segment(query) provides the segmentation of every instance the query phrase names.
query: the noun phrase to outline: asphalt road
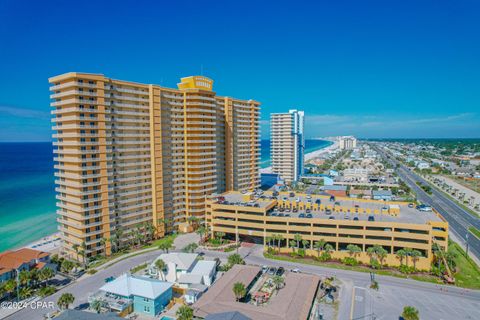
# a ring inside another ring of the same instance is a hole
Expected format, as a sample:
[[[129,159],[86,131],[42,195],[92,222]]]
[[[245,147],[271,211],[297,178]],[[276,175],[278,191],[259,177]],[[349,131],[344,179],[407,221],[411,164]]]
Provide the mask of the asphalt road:
[[[480,229],[480,219],[472,215],[452,200],[442,192],[432,187],[432,195],[428,194],[415,183],[420,182],[426,185],[430,185],[430,183],[391,157],[386,160],[395,165],[399,164],[399,168],[396,171],[398,175],[415,193],[419,201],[429,205],[434,208],[448,221],[450,230],[454,233],[456,237],[460,239],[465,243],[466,241],[466,235],[469,234],[468,227],[473,226]],[[480,240],[472,235],[468,236],[469,253],[475,255],[475,257],[480,258]],[[385,158],[386,156],[384,152],[378,148],[375,149]]]

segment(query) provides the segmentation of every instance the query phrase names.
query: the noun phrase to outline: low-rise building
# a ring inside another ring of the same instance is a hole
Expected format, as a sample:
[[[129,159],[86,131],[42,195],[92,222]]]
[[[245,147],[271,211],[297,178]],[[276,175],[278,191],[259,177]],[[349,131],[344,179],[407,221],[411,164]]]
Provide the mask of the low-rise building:
[[[448,223],[436,212],[420,212],[405,202],[382,201],[337,197],[333,200],[330,196],[297,194],[290,198],[290,193],[280,193],[277,199],[269,197],[255,200],[248,194],[229,192],[222,195],[223,201],[213,198],[208,199],[206,205],[206,224],[210,233],[224,232],[227,238],[235,239],[237,235],[242,240],[266,244],[266,239],[275,235],[280,236],[279,246],[281,252],[287,253],[293,251],[288,242],[298,234],[306,241],[305,247],[301,244],[307,255],[316,256],[317,252],[313,250],[315,241],[324,240],[335,248],[331,255],[335,259],[341,259],[350,256],[346,246],[353,243],[362,249],[355,259],[367,264],[371,262],[367,252],[368,248],[377,245],[382,246],[388,253],[383,264],[397,267],[402,263],[396,254],[398,250],[407,248],[419,251],[422,255],[416,262],[416,268],[423,270],[430,270],[433,257],[432,248],[434,241],[442,248],[448,249]]]
[[[0,254],[0,283],[6,281],[15,277],[15,272],[28,271],[34,268],[39,269],[39,270],[47,267],[56,272],[56,265],[50,263],[50,253],[45,252],[32,249],[28,248],[23,248],[15,251],[7,251]]]
[[[124,316],[132,312],[142,313],[151,316],[156,316],[166,307],[172,298],[173,292],[173,283],[158,280],[145,277],[134,276],[129,274],[124,274],[119,277],[107,283],[94,295],[89,297],[89,302],[96,300],[100,300],[104,302],[105,307],[110,311],[115,312],[122,316]]]
[[[186,289],[190,288],[195,285],[201,285],[210,286],[214,281],[216,274],[216,261],[198,259],[198,254],[194,253],[169,253],[161,254],[158,258],[153,261],[149,267],[149,274],[153,276],[160,276],[160,278],[176,284],[179,288]],[[166,270],[163,270],[164,274],[159,274],[155,262],[160,259],[166,263]]]
[[[322,188],[324,192],[332,196],[337,197],[346,197],[347,195],[347,186],[337,185],[327,185]]]

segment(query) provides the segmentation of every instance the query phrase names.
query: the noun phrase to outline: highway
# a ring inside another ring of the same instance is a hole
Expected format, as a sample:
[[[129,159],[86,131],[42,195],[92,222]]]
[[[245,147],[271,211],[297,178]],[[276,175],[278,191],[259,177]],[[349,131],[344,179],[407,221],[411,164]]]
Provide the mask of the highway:
[[[445,194],[432,186],[432,195],[428,194],[420,187],[415,182],[420,182],[426,185],[431,185],[430,183],[393,158],[386,155],[384,151],[379,148],[375,147],[376,151],[396,168],[396,172],[401,179],[415,192],[419,201],[428,205],[435,209],[448,221],[450,231],[454,233],[456,237],[465,243],[468,232],[468,227],[473,226],[480,229],[480,219],[472,215],[452,200]],[[469,250],[469,254],[475,255],[475,257],[480,258],[480,240],[471,234],[468,238]]]

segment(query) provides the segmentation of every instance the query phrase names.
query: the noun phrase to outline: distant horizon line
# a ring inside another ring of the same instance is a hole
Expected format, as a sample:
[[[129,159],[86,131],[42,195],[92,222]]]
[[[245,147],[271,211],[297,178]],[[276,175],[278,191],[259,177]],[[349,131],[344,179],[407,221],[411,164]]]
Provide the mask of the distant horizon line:
[[[470,140],[480,140],[480,137],[444,137],[440,138],[426,137],[411,137],[407,138],[403,137],[404,138],[398,137],[392,138],[378,137],[372,138],[357,137],[358,140],[423,140],[453,140],[457,139]],[[53,141],[0,141],[0,143],[52,143]],[[316,140],[331,141],[324,138],[318,137],[309,137],[304,140]],[[262,138],[259,140],[271,140],[268,138]],[[336,136],[331,136],[330,138]]]

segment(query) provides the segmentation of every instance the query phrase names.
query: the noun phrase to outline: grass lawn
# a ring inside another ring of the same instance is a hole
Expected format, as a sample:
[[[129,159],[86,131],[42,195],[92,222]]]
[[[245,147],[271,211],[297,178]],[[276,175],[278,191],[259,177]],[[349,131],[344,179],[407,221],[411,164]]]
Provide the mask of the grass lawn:
[[[480,230],[472,226],[470,227],[469,228],[470,233],[471,233],[475,236],[480,239]]]
[[[473,289],[480,289],[480,270],[478,266],[471,259],[467,259],[465,255],[465,251],[455,242],[450,243],[448,251],[456,254],[456,264],[458,271],[454,276],[456,281],[456,285],[462,287]]]
[[[381,275],[392,276],[400,278],[408,278],[431,283],[443,284],[443,282],[436,277],[432,275],[426,274],[413,274],[409,275],[403,274],[398,271],[396,271],[385,269],[373,269],[362,265],[356,266],[350,266],[339,263],[331,262],[322,262],[318,261],[308,258],[295,258],[283,255],[272,255],[264,252],[264,257],[270,259],[286,261],[305,264],[314,265],[330,268],[368,273],[373,272],[376,274]]]
[[[140,249],[144,249],[158,247],[162,242],[167,241],[174,241],[178,234],[171,234],[162,238],[155,240],[150,244],[144,246]]]
[[[393,276],[400,278],[408,278],[421,281],[439,284],[445,284],[442,280],[435,276],[427,273],[423,274],[419,273],[407,275],[391,269],[373,269],[363,265],[355,266],[349,266],[335,262],[322,262],[309,258],[295,258],[283,255],[275,255],[264,253],[265,258],[292,262],[320,266],[330,268],[355,271],[368,273],[373,272],[379,275]],[[473,260],[465,258],[465,251],[456,243],[451,240],[448,251],[454,253],[456,256],[455,262],[458,270],[454,276],[455,278],[455,286],[480,290],[480,270]]]

